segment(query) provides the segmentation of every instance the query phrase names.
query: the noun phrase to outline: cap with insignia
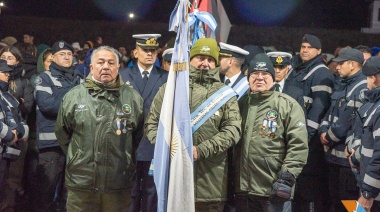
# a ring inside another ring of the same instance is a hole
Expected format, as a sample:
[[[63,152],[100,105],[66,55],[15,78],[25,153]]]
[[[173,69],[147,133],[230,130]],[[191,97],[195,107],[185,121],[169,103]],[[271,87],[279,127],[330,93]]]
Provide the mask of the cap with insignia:
[[[157,40],[160,36],[161,38],[161,34],[138,34],[131,36],[136,39],[136,44],[142,48],[145,49],[157,49],[159,46],[159,42],[158,44]]]
[[[267,72],[271,74],[273,81],[275,78],[275,71],[272,63],[268,56],[264,53],[259,53],[254,57],[250,63],[248,70],[248,76],[247,74],[248,79],[253,72],[259,71],[263,71]]]
[[[216,40],[212,38],[199,38],[194,44],[190,50],[190,61],[194,57],[198,55],[202,55],[209,56],[213,58],[214,58],[216,64],[219,65],[219,54],[220,48]]]
[[[71,45],[64,41],[58,41],[54,43],[51,49],[53,55],[58,52],[62,50],[68,50],[72,52],[74,52],[74,48]]]
[[[174,49],[175,48],[168,48],[170,49],[166,49],[163,53],[162,55],[163,59],[164,60],[170,62],[171,62],[172,56]]]
[[[290,53],[284,52],[270,52],[266,54],[268,55],[268,56],[271,60],[274,66],[286,66],[291,64],[291,60],[292,56]]]
[[[241,58],[245,59],[245,56],[250,54],[249,53],[249,52],[243,49],[236,46],[235,46],[221,42],[219,43],[220,47],[220,56],[225,57],[232,57]]]

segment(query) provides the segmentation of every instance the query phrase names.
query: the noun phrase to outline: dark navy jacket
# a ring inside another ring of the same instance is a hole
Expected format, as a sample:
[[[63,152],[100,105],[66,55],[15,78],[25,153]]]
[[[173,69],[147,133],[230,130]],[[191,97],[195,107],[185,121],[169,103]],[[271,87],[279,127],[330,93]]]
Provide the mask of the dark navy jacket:
[[[141,73],[137,64],[136,66],[120,69],[119,73],[122,77],[123,82],[131,86],[140,94],[144,101],[144,117],[147,117],[153,100],[156,94],[162,85],[166,83],[168,75],[168,72],[160,68],[153,66],[151,73],[149,75],[148,81],[146,85],[144,84]],[[150,161],[153,159],[154,149],[154,144],[151,144],[149,140],[144,137],[143,136],[138,145],[136,152],[136,157],[137,161]],[[143,134],[143,128],[139,133]]]
[[[352,76],[342,81],[343,83],[339,90],[335,90],[331,98],[331,105],[323,120],[319,130],[320,134],[326,132],[326,138],[329,142],[331,146],[325,148],[325,155],[327,162],[343,166],[350,167],[349,163],[344,153],[344,149],[346,148],[346,142],[350,142],[346,139],[352,139],[351,135],[353,134],[352,127],[355,121],[357,110],[361,107],[363,103],[360,99],[360,93],[365,91],[367,83],[366,76],[363,75],[361,70]]]
[[[50,66],[50,71],[46,71],[40,74],[36,79],[35,97],[37,108],[36,107],[37,121],[37,140],[38,148],[41,149],[51,147],[59,147],[57,139],[54,132],[54,129],[59,108],[62,99],[65,94],[73,87],[79,84],[82,80],[81,76],[75,75],[74,79],[70,80],[60,71],[53,68],[53,66]]]
[[[367,92],[367,96],[369,100],[372,104],[366,113],[367,118],[365,120],[362,130],[361,149],[360,164],[361,190],[369,192],[371,197],[377,197],[380,191],[379,187],[380,183],[380,86],[374,89]]]

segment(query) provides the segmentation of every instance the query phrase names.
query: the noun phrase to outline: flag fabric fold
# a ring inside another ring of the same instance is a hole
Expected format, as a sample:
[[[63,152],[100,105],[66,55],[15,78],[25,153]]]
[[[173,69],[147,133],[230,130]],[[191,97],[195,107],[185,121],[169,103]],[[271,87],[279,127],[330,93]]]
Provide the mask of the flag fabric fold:
[[[192,139],[192,133],[190,120],[189,95],[189,28],[187,20],[189,0],[179,0],[170,17],[169,30],[177,32],[172,59],[171,65],[165,91],[159,122],[154,154],[154,181],[156,185],[158,200],[158,211],[162,212],[171,211],[195,211],[194,194]]]

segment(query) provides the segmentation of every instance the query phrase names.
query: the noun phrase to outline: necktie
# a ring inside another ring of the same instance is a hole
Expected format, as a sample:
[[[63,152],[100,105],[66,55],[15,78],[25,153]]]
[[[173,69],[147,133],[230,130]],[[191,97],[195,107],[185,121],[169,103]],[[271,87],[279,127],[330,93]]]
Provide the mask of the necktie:
[[[147,84],[148,78],[148,76],[149,72],[147,71],[143,71],[142,75],[143,73],[143,80],[145,84]]]
[[[231,82],[230,79],[227,79],[227,81],[226,79],[224,83],[226,83],[224,84],[228,86],[230,83]]]
[[[274,86],[274,91],[276,91],[280,92],[280,86],[277,82]]]

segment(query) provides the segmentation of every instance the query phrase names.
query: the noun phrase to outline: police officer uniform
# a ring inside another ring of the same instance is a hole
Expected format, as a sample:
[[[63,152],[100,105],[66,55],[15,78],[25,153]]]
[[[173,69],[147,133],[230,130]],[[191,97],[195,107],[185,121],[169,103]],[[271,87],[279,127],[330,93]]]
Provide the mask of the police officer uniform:
[[[136,152],[135,151],[137,163],[136,162],[137,180],[132,192],[132,202],[131,211],[157,211],[157,195],[155,185],[153,180],[153,176],[149,175],[149,170],[154,154],[154,145],[144,137],[139,141],[134,141]],[[140,94],[144,101],[144,117],[148,115],[153,99],[163,84],[165,84],[168,76],[168,72],[156,66],[152,65],[149,70],[143,70],[143,69],[139,64],[139,60],[135,66],[126,68],[120,70],[119,73],[126,84],[131,86]],[[162,36],[159,34],[139,34],[133,36],[136,40],[136,45],[143,49],[157,49],[159,45],[156,39]],[[140,130],[141,137],[143,134],[143,129]],[[145,75],[145,71],[150,73]],[[146,83],[143,81],[145,77]]]
[[[45,211],[52,210],[56,207],[56,203],[53,201],[57,188],[62,189],[65,160],[65,156],[58,143],[54,130],[56,123],[56,119],[61,101],[65,94],[73,87],[77,85],[81,82],[80,76],[76,75],[74,72],[73,66],[66,68],[52,62],[49,68],[51,70],[41,73],[36,79],[35,97],[37,108],[36,114],[37,118],[37,143],[39,151],[39,160],[37,168],[37,194],[40,198],[36,198],[35,208],[40,211]],[[64,50],[74,51],[73,47],[64,41],[58,41],[52,45],[52,53],[53,55],[58,52]]]
[[[326,133],[325,139],[329,142],[329,146],[324,146],[326,160],[329,164],[329,189],[333,205],[336,211],[344,211],[345,209],[340,200],[353,199],[357,199],[358,194],[358,190],[355,177],[351,170],[349,162],[344,152],[348,139],[352,138],[347,136],[352,134],[352,126],[354,122],[357,111],[363,104],[359,97],[361,92],[366,90],[367,81],[360,68],[354,75],[344,78],[343,83],[339,90],[335,90],[331,98],[331,105],[323,120],[319,130],[319,134]],[[350,60],[359,63],[360,67],[364,60],[363,54],[359,50],[353,49],[342,50],[339,56],[333,60],[338,62],[342,62]]]

